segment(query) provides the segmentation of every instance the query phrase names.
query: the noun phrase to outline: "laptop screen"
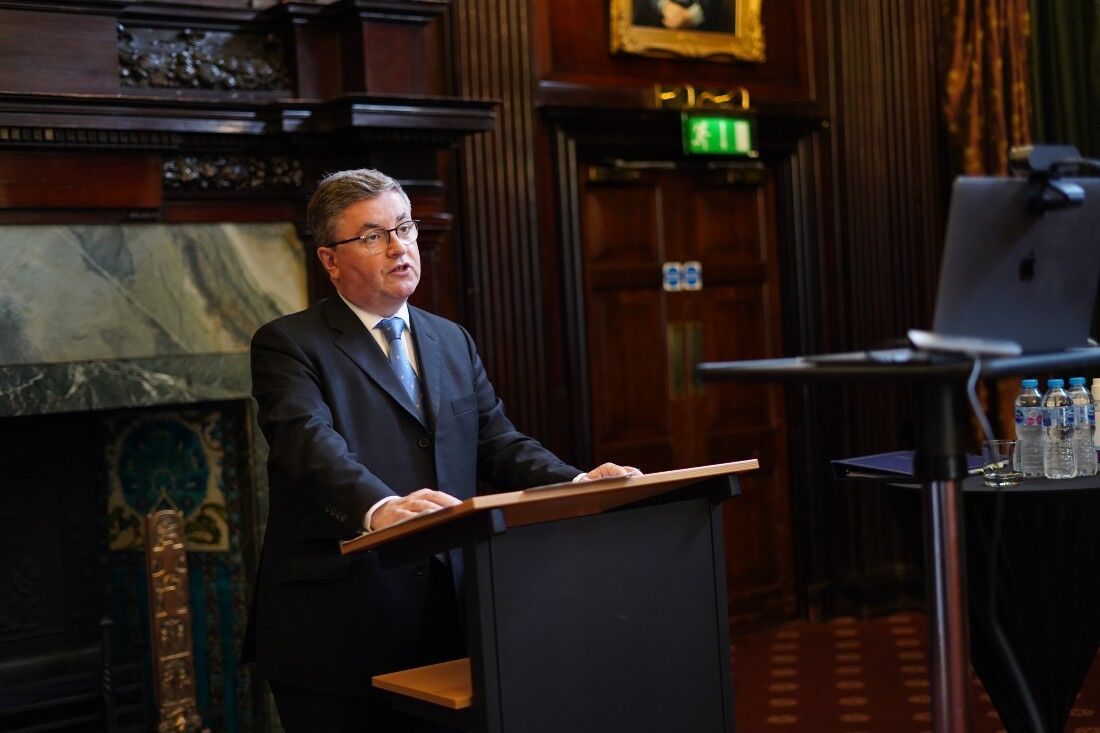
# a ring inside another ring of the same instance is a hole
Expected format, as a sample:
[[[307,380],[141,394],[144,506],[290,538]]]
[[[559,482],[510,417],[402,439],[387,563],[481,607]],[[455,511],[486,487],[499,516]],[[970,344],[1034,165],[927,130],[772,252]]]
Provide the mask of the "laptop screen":
[[[1035,214],[1027,208],[1027,179],[962,177],[955,181],[950,208],[933,325],[936,334],[1012,340],[1020,344],[1025,353],[1046,352],[1087,345],[1100,271],[1100,179],[1073,179],[1086,191],[1083,205]]]

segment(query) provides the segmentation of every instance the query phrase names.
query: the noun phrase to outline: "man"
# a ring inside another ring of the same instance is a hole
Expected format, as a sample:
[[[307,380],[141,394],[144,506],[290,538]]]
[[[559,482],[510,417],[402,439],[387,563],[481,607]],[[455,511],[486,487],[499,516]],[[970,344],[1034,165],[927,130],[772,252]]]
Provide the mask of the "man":
[[[259,404],[259,423],[269,444],[270,509],[244,656],[255,658],[259,674],[270,681],[284,727],[289,731],[412,730],[416,722],[396,716],[371,690],[371,675],[464,656],[464,633],[456,588],[461,586],[460,552],[392,569],[381,569],[373,552],[341,557],[338,542],[421,513],[452,505],[475,494],[479,478],[498,490],[513,490],[548,483],[626,474],[635,470],[608,463],[584,475],[514,428],[488,380],[471,337],[461,326],[406,304],[419,282],[421,264],[409,199],[397,182],[376,170],[350,170],[325,177],[309,203],[308,214],[319,258],[339,295],[261,327],[252,341],[253,393]]]

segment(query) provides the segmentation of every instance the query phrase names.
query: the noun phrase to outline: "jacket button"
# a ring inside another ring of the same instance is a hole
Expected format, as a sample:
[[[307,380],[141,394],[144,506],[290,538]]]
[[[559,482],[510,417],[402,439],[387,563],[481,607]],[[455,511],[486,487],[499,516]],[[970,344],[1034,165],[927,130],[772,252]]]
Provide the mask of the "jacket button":
[[[417,565],[415,571],[415,576],[424,576],[427,572],[427,562],[422,562]]]
[[[421,437],[418,441],[418,445],[422,448],[426,448],[430,446],[430,441],[428,437]]]

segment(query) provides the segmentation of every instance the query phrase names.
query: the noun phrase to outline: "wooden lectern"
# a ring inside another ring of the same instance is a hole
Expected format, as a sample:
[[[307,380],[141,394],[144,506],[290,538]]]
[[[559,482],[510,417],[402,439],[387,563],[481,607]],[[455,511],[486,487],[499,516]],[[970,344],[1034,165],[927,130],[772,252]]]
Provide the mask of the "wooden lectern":
[[[475,497],[451,507],[345,542],[342,552],[377,551],[382,565],[398,565],[461,545],[464,556],[469,658],[375,677],[373,686],[392,692],[397,709],[473,731],[530,733],[572,731],[732,731],[734,722],[720,503],[741,493],[736,474],[759,467],[755,459],[627,478],[608,479]]]

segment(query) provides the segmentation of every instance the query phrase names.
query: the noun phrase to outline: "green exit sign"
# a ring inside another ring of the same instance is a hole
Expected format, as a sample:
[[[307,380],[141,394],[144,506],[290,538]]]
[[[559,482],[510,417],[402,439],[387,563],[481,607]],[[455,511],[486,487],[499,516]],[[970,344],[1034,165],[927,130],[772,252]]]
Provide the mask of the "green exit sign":
[[[684,113],[682,117],[683,150],[685,154],[708,155],[723,155],[756,157],[754,120],[750,117],[716,116],[693,115]]]

